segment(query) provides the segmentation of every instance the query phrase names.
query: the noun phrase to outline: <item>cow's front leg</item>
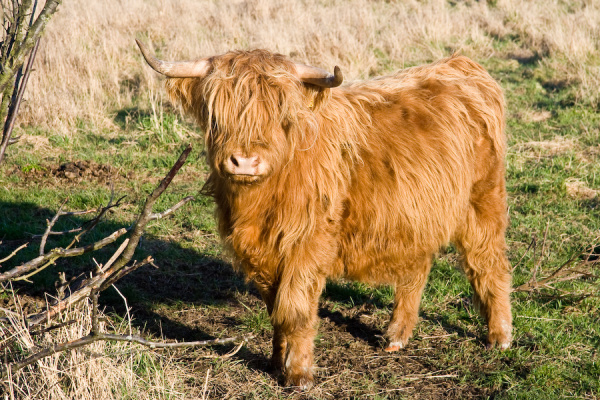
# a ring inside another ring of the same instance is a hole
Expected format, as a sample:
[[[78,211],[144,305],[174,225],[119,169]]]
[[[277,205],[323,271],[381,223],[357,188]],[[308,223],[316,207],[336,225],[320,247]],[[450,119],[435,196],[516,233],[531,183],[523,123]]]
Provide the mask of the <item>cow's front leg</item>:
[[[306,389],[313,385],[313,357],[314,339],[317,329],[317,315],[319,298],[324,286],[325,281],[324,277],[320,277],[311,282],[304,282],[300,279],[295,278],[290,285],[280,285],[274,305],[274,311],[272,315],[272,320],[274,328],[273,355],[273,362],[276,367],[280,359],[285,385]]]
[[[274,325],[273,339],[272,340],[273,349],[271,361],[271,365],[276,374],[282,373],[284,364],[286,348],[286,338],[282,331],[281,327],[277,325]],[[258,289],[266,305],[269,316],[272,320],[273,316],[273,312],[278,286],[276,285],[259,282],[255,282]]]

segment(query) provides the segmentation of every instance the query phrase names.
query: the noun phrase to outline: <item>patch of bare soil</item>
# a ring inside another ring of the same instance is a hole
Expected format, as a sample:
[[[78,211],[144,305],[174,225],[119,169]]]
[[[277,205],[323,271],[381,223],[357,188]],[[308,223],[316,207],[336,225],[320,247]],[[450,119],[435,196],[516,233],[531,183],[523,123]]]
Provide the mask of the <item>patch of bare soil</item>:
[[[84,180],[95,179],[101,181],[106,181],[114,176],[113,169],[110,165],[100,164],[90,161],[75,161],[62,164],[57,167],[50,170],[50,173],[54,176],[60,179],[64,179],[77,182]]]
[[[365,309],[356,313],[351,310],[334,311],[326,304],[321,309],[321,317],[315,348],[315,386],[307,392],[299,392],[283,387],[269,364],[272,334],[271,329],[265,329],[232,358],[216,364],[212,357],[222,356],[235,347],[206,349],[186,357],[186,362],[201,377],[210,369],[211,373],[209,383],[211,398],[243,399],[254,398],[331,399],[378,398],[445,399],[473,399],[484,398],[492,394],[488,390],[460,384],[460,375],[453,371],[451,365],[440,367],[437,359],[453,345],[443,340],[423,342],[414,339],[405,349],[393,354],[384,352],[379,337],[383,332],[375,327],[377,323]],[[246,312],[241,306],[221,310],[180,312],[176,317],[170,312],[170,320],[174,317],[183,325],[192,326],[196,329],[212,331],[217,337],[232,329],[231,324]],[[260,300],[250,294],[238,294],[237,299],[252,308],[261,308]]]
[[[108,164],[102,164],[86,160],[77,160],[56,165],[28,165],[14,168],[10,173],[26,178],[22,183],[27,184],[33,180],[37,182],[50,180],[57,184],[66,186],[83,182],[105,183],[117,181],[125,178],[129,178],[129,174]]]

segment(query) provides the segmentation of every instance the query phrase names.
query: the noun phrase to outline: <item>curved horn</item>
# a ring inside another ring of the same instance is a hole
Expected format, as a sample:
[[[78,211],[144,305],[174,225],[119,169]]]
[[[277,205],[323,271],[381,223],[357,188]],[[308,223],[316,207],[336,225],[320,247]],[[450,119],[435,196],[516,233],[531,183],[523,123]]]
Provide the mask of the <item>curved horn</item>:
[[[303,82],[326,88],[333,88],[341,85],[343,81],[343,75],[339,67],[335,66],[333,75],[326,71],[319,68],[295,63],[297,77]]]
[[[170,78],[182,78],[203,77],[208,73],[211,64],[209,58],[207,58],[195,61],[187,61],[171,62],[159,60],[151,54],[145,45],[136,38],[136,42],[143,56],[148,64],[156,71]]]

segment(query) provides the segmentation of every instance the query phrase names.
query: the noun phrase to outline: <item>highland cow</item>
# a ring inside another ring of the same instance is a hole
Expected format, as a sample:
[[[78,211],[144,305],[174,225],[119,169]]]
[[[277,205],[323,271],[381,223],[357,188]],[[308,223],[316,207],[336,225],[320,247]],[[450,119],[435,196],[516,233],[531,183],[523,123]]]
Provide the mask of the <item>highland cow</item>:
[[[453,242],[462,257],[464,271],[473,288],[475,301],[488,325],[487,345],[506,349],[511,343],[510,266],[504,250],[507,219],[504,160],[505,150],[503,93],[498,85],[480,65],[463,56],[453,56],[430,65],[412,68],[388,76],[340,87],[343,77],[338,67],[332,75],[321,69],[292,62],[289,58],[263,50],[237,51],[196,61],[168,62],[157,60],[138,42],[145,59],[154,69],[170,78],[166,85],[170,97],[196,119],[204,133],[210,173],[205,189],[215,197],[219,230],[226,248],[232,252],[235,267],[255,284],[265,302],[274,328],[272,363],[282,373],[286,385],[309,387],[313,381],[313,341],[316,333],[318,301],[327,279],[343,277],[373,284],[392,284],[395,288],[395,303],[386,336],[386,351],[397,351],[407,344],[417,320],[420,300],[435,253],[443,246]]]

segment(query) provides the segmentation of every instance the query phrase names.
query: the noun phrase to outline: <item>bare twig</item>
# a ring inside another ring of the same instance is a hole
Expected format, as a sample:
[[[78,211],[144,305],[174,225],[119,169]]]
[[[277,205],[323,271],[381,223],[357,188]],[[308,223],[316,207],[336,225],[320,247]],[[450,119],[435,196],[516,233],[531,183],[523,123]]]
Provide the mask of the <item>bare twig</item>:
[[[126,238],[121,244],[119,248],[117,250],[106,263],[102,266],[101,271],[104,271],[108,269],[115,261],[121,254],[127,245],[130,239]]]
[[[527,255],[532,248],[535,249],[536,243],[537,245],[537,241],[535,237],[532,237],[532,239],[529,245],[519,260],[512,268],[512,272],[514,272],[521,264],[526,255]]]
[[[51,306],[44,312],[34,315],[29,318],[29,323],[31,327],[39,324],[52,318],[59,313],[82,300],[90,296],[94,290],[102,291],[109,286],[128,273],[144,265],[148,264],[152,261],[152,257],[148,257],[140,263],[136,263],[128,268],[123,268],[123,272],[120,268],[117,272],[111,267],[101,274],[89,279],[81,288],[62,300]]]
[[[62,298],[64,297],[64,293],[66,289],[69,282],[66,279],[66,275],[64,271],[60,271],[58,274],[58,281],[55,282],[55,286],[57,290],[57,298],[61,299]]]
[[[119,295],[123,300],[125,307],[127,315],[129,333],[131,336],[132,332],[132,323],[131,318],[130,309],[128,305],[127,299],[121,292],[117,287],[117,286],[113,284],[112,286],[113,288]]]
[[[84,229],[81,227],[77,227],[79,228],[75,228],[63,231],[52,231],[48,232],[48,236],[54,236],[65,235],[78,232],[80,232]],[[43,236],[44,235],[32,235],[32,238],[39,238]]]
[[[0,260],[0,263],[7,261],[17,254],[19,251],[28,246],[29,243],[26,243],[20,246],[11,253],[11,254],[4,258]]]
[[[194,196],[187,196],[176,204],[170,208],[160,213],[154,213],[150,215],[150,220],[154,220],[163,218],[173,213],[182,206],[189,202],[190,201],[194,200]]]
[[[97,290],[92,290],[90,296],[92,300],[92,310],[91,308],[92,316],[91,315],[92,323],[92,330],[91,335],[96,336],[100,335],[99,321],[98,316],[99,311],[98,308],[98,300],[99,294]]]
[[[238,353],[243,346],[246,342],[247,341],[242,341],[237,347],[228,353],[224,355],[206,355],[201,357],[201,358],[210,359],[217,359],[215,358],[221,359],[225,359],[229,358]]]
[[[81,255],[93,251],[97,250],[117,240],[117,239],[128,231],[124,228],[121,229],[101,240],[92,244],[82,247],[72,249],[58,248],[54,249],[50,252],[37,257],[30,261],[12,269],[4,273],[0,274],[0,283],[9,280],[14,280],[31,271],[39,267],[48,263],[52,263],[59,258],[72,257]]]
[[[102,291],[106,290],[109,287],[126,275],[146,265],[153,264],[154,260],[150,255],[140,262],[134,261],[135,262],[131,265],[123,267],[105,279],[101,284],[99,290]]]
[[[36,336],[47,332],[67,326],[68,326],[79,321],[76,321],[78,320],[72,319],[65,322],[53,325],[45,328],[29,332],[31,336]]]
[[[422,339],[435,339],[449,337],[457,335],[457,333],[455,332],[453,333],[440,335],[432,336],[426,336],[420,338]]]
[[[205,381],[203,386],[202,395],[202,400],[204,400],[208,397],[205,397],[208,395],[207,390],[211,368],[209,368],[206,373]],[[243,342],[242,343],[243,345]]]
[[[549,221],[548,219],[545,231],[541,250],[540,255],[535,265],[535,267],[533,273],[532,279],[535,280],[537,279],[537,274],[541,265],[543,261],[547,243],[547,238],[549,227]]]
[[[71,243],[66,247],[67,249],[72,247],[76,243],[78,243],[83,236],[93,230],[97,225],[105,214],[110,210],[115,207],[120,206],[121,202],[126,196],[121,197],[113,204],[113,197],[114,193],[111,193],[111,197],[107,206],[100,208],[97,215],[89,222],[89,226],[79,234],[75,236]],[[96,210],[78,212],[82,214],[97,211]],[[67,213],[63,215],[79,215],[75,213]]]
[[[413,374],[402,377],[402,379],[411,381],[425,379],[436,379],[455,378],[459,376],[454,374],[435,375],[436,372],[430,372],[432,373],[422,374]]]
[[[95,208],[92,209],[80,211],[66,212],[59,210],[53,219],[64,216],[83,215],[93,213],[99,210]],[[79,227],[74,229],[58,232],[50,231],[43,233],[45,234],[40,234],[32,235],[32,238],[42,238],[49,235],[62,235],[81,231],[84,228]],[[61,206],[62,208],[68,199],[66,199]],[[113,207],[115,206],[110,206]]]
[[[62,214],[62,209],[68,200],[68,198],[66,198],[60,206],[59,209],[53,218],[49,221],[47,221],[47,228],[41,239],[39,251],[39,256],[43,256],[44,254],[44,250],[48,236],[52,228],[58,219]]]
[[[590,252],[586,251],[577,253],[573,255],[566,261],[557,268],[549,275],[541,279],[537,279],[536,269],[531,279],[527,282],[512,289],[515,292],[531,292],[538,291],[543,288],[557,290],[552,284],[577,279],[582,277],[599,278],[598,276],[592,273],[592,268],[600,263],[600,259],[589,260],[595,246],[591,246]],[[585,258],[574,266],[573,263],[584,254],[586,254]],[[541,265],[540,261],[537,265]]]
[[[137,343],[148,347],[152,349],[175,349],[179,348],[192,347],[216,345],[226,344],[241,341],[246,342],[255,336],[251,334],[238,337],[223,338],[199,341],[183,342],[174,342],[170,343],[154,341],[150,341],[137,335],[99,334],[99,340],[110,340]]]

